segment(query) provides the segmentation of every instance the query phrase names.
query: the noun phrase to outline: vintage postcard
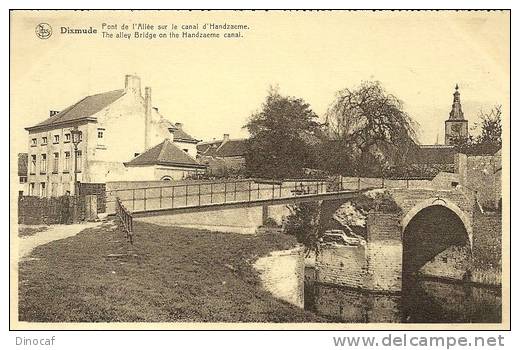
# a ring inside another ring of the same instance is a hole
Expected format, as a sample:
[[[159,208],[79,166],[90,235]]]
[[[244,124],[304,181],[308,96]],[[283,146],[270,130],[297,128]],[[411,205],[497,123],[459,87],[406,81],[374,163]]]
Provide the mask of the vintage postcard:
[[[10,329],[420,329],[509,329],[510,319],[510,11],[235,11],[11,10],[10,15],[10,161],[11,186],[10,285]]]

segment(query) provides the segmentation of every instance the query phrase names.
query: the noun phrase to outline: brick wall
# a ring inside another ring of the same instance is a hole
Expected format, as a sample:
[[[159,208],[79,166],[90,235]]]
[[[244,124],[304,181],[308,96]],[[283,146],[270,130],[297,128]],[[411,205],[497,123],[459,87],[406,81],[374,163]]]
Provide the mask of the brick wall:
[[[373,290],[384,291],[397,292],[401,290],[402,280],[402,239],[401,228],[399,224],[400,215],[371,211],[367,217],[367,244],[368,268],[371,278],[369,289]]]
[[[451,246],[436,256],[419,269],[419,273],[424,276],[444,278],[458,280],[462,280],[467,272],[471,267],[471,254],[469,245],[464,246]]]
[[[302,308],[304,304],[304,251],[303,247],[298,247],[288,250],[272,252],[267,256],[259,258],[253,266],[260,272],[261,285],[275,297]]]
[[[322,246],[322,248],[316,257],[316,281],[320,283],[339,285],[357,289],[368,289],[370,284],[370,275],[368,271],[368,259],[365,245],[353,246],[338,246]]]
[[[350,288],[390,292],[397,292],[401,290],[402,278],[402,251],[401,232],[398,214],[389,214],[378,212],[370,212],[367,217],[368,240],[366,245],[361,244],[357,246],[323,246],[316,259],[317,281],[321,283],[346,286]]]

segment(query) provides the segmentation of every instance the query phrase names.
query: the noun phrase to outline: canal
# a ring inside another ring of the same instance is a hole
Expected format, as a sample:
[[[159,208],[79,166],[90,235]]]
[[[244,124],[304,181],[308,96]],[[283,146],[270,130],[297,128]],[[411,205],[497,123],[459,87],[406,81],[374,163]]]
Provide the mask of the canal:
[[[480,286],[464,282],[448,282],[444,280],[418,277],[410,277],[403,281],[403,292],[399,294],[377,293],[352,289],[344,287],[319,284],[314,281],[314,271],[313,267],[307,267],[305,273],[305,309],[327,318],[332,322],[357,323],[501,323],[501,288]]]

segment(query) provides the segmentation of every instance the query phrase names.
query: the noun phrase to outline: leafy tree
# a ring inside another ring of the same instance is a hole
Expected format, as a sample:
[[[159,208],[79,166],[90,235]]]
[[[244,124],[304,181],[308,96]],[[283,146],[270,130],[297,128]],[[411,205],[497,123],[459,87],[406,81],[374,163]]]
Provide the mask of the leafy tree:
[[[304,168],[311,168],[315,163],[314,145],[318,142],[317,135],[319,128],[316,115],[308,104],[301,99],[295,97],[283,96],[275,89],[271,88],[267,97],[260,111],[253,114],[245,126],[250,134],[246,155],[246,170],[250,176],[273,178],[279,178],[301,176]]]
[[[460,138],[454,141],[456,146],[461,153],[478,155],[493,154],[497,152],[502,146],[502,105],[496,105],[488,112],[480,111],[479,116],[480,121],[471,128],[479,133],[476,135],[470,135],[466,138]]]
[[[408,154],[416,145],[415,123],[403,109],[403,103],[395,96],[386,92],[379,81],[363,82],[356,90],[345,89],[338,92],[336,97],[326,113],[329,139],[321,153],[324,167],[332,172],[353,175],[365,175],[384,176],[385,172],[391,167],[405,162]],[[334,150],[331,157],[329,150]]]
[[[290,212],[284,224],[284,233],[295,236],[298,242],[304,245],[307,253],[314,251],[318,251],[319,247],[319,239],[324,232],[320,232],[320,227],[319,223],[320,219],[320,202],[305,202],[296,205],[288,206]]]

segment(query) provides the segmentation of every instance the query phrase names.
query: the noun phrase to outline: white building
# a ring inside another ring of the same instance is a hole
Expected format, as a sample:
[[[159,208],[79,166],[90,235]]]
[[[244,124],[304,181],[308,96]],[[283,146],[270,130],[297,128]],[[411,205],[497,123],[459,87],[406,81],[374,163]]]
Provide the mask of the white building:
[[[191,175],[195,175],[200,173],[204,173],[206,167],[200,164],[195,158],[190,155],[188,151],[179,149],[174,141],[166,140],[146,151],[130,161],[125,163],[126,171],[125,180],[130,181],[167,180],[178,180],[183,179]]]
[[[51,110],[49,118],[38,124],[25,128],[29,132],[28,141],[28,160],[29,164],[28,185],[28,195],[57,196],[74,191],[74,148],[72,143],[71,129],[77,126],[82,136],[77,153],[77,177],[79,182],[98,183],[125,179],[126,169],[123,164],[167,138],[171,140],[177,147],[194,157],[197,155],[195,146],[198,141],[185,132],[179,122],[175,124],[164,118],[152,104],[151,88],[146,87],[144,97],[141,92],[141,82],[139,77],[134,75],[126,75],[124,89],[116,90],[88,96],[59,112]]]

